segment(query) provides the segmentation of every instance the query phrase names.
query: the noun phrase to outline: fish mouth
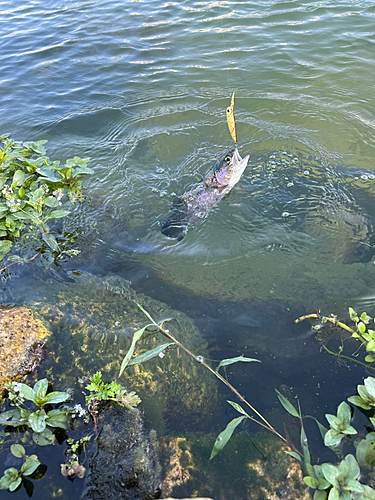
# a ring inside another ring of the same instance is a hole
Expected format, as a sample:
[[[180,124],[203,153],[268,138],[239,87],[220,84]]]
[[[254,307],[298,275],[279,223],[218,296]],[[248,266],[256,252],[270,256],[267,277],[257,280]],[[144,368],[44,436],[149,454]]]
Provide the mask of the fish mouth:
[[[250,155],[246,156],[242,159],[237,149],[236,148],[233,154],[231,165],[232,174],[227,187],[231,188],[239,181],[243,173],[247,166]]]

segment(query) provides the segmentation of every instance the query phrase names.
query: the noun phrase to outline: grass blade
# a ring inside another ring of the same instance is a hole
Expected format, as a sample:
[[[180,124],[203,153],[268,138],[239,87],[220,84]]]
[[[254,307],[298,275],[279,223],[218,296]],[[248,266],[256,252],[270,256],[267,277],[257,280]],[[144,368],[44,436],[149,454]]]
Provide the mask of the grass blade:
[[[232,435],[235,429],[241,422],[246,417],[242,416],[234,419],[230,422],[228,424],[224,430],[219,434],[215,442],[211,453],[210,460],[216,456],[224,447],[227,443]]]
[[[301,415],[288,399],[284,396],[276,389],[275,390],[276,392],[279,400],[282,405],[287,412],[293,416],[297,418],[301,418]]]
[[[170,346],[175,344],[172,342],[170,343],[166,343],[158,346],[151,350],[146,352],[141,355],[134,358],[128,363],[128,367],[133,365],[142,363],[151,359],[157,356],[165,349]]]
[[[237,403],[233,402],[229,400],[226,401],[231,405],[240,413],[244,415],[248,416],[248,415],[242,407]]]
[[[235,358],[231,358],[222,360],[219,364],[215,370],[217,373],[220,368],[220,367],[227,366],[234,363],[239,362],[260,362],[262,361],[252,358],[248,358],[241,355]]]
[[[152,326],[153,325],[149,324],[134,333],[131,345],[127,353],[122,362],[119,374],[119,378],[121,376],[124,370],[129,363],[130,359],[133,355],[136,343],[141,337],[145,330],[150,326]]]
[[[141,305],[137,303],[137,305],[139,308],[151,322],[155,325],[157,325],[157,324],[150,315]]]

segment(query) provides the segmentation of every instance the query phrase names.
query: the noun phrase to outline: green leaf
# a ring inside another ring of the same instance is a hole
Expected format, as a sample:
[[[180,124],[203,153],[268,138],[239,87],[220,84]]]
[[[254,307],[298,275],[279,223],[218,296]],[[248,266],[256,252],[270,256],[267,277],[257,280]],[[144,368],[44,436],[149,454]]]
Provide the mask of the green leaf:
[[[17,481],[18,477],[18,473],[17,469],[13,468],[5,469],[4,474],[1,478],[0,481],[0,489],[4,489],[5,490],[9,489],[10,485],[11,485]]]
[[[276,389],[275,390],[276,392],[279,400],[282,405],[287,412],[293,416],[297,418],[301,418],[301,415],[288,399],[284,396]]]
[[[34,402],[38,399],[43,399],[43,401],[45,397],[48,389],[48,382],[46,378],[40,380],[35,384],[33,389],[35,394],[36,394],[36,397]]]
[[[231,405],[240,413],[244,415],[248,416],[248,415],[244,409],[238,404],[229,400],[226,401]]]
[[[339,484],[337,480],[339,473],[338,469],[334,466],[332,464],[324,463],[321,467],[322,472],[324,476],[324,477],[329,483],[337,488],[339,488]]]
[[[88,167],[78,167],[80,168],[75,168],[73,172],[71,177],[74,178],[78,176],[79,175],[83,175],[90,174],[94,173],[94,170]]]
[[[70,213],[70,211],[64,210],[55,210],[51,212],[50,212],[46,218],[44,220],[46,221],[52,219],[62,218],[66,216]]]
[[[326,500],[327,498],[327,493],[326,491],[322,491],[316,490],[314,493],[313,500]]]
[[[46,403],[50,404],[54,404],[63,402],[70,398],[70,396],[68,393],[64,392],[52,392],[46,395]]]
[[[375,378],[371,377],[367,377],[364,381],[364,384],[367,391],[371,398],[374,399],[375,397]]]
[[[22,185],[22,183],[27,176],[26,172],[25,174],[22,170],[18,170],[14,173],[12,181],[12,186],[15,187]]]
[[[356,322],[357,320],[358,322],[358,316],[356,312],[350,307],[349,308],[350,319]]]
[[[348,398],[347,398],[349,402],[353,404],[358,407],[362,408],[366,410],[370,410],[371,408],[369,404],[363,400],[360,396],[356,395],[357,396],[352,396]]]
[[[340,493],[339,489],[333,487],[330,491],[329,493],[328,500],[350,500],[350,497],[349,499],[345,498],[344,497],[345,492]]]
[[[40,433],[44,431],[46,427],[46,414],[44,410],[42,409],[30,414],[28,420],[33,431],[37,433]]]
[[[33,474],[40,464],[40,463],[38,460],[32,459],[29,457],[23,464],[21,468],[21,472],[26,476]]]
[[[371,352],[375,351],[375,340],[371,339],[366,346],[366,351]]]
[[[365,323],[366,324],[368,324],[371,319],[371,317],[366,314],[368,313],[364,312],[363,312],[360,317],[361,321]]]
[[[344,402],[341,402],[339,406],[337,412],[337,418],[345,425],[349,425],[350,420],[351,418],[351,414],[349,406]]]
[[[357,387],[357,391],[359,395],[362,399],[365,402],[370,404],[371,403],[373,399],[368,392],[365,386],[363,385],[358,385]]]
[[[224,447],[227,443],[231,437],[235,429],[242,421],[242,420],[247,417],[243,416],[242,417],[238,417],[229,422],[225,429],[218,435],[215,442],[210,456],[210,460],[216,456]]]
[[[345,461],[348,465],[348,470],[347,477],[350,479],[356,479],[359,477],[360,473],[360,469],[358,464],[354,456],[350,454],[345,457]]]
[[[60,250],[57,242],[55,238],[51,235],[47,233],[43,233],[42,237],[48,246],[50,248],[54,251],[58,252]]]
[[[19,385],[20,388],[20,392],[25,399],[31,401],[35,403],[36,395],[36,393],[32,388],[25,384],[21,383]]]
[[[333,429],[330,429],[326,434],[324,440],[324,442],[325,446],[330,447],[335,447],[340,443],[344,436],[343,434]]]
[[[363,322],[359,322],[357,325],[358,330],[360,334],[361,334],[365,333],[366,329],[366,327],[364,323]]]
[[[23,478],[19,477],[13,481],[9,486],[9,491],[12,492],[16,490],[18,488],[22,481],[22,479]]]
[[[44,446],[53,444],[55,440],[55,437],[53,433],[50,429],[46,428],[43,432],[39,433],[33,433],[33,439],[34,443],[40,446]]]
[[[21,412],[19,409],[10,410],[0,414],[0,425],[8,426],[8,425],[16,427],[17,426],[25,425],[27,421],[27,418],[26,420],[21,416]]]
[[[18,220],[36,220],[36,217],[30,213],[18,211],[13,213],[13,217]]]
[[[357,481],[353,479],[347,479],[345,485],[345,489],[349,491],[352,491],[357,493],[361,493],[363,492],[363,488],[361,484]]]
[[[141,305],[137,303],[137,305],[139,308],[146,316],[152,323],[152,324],[157,325],[157,324],[150,315]]]
[[[362,499],[365,500],[375,500],[375,490],[369,486],[367,485],[362,485],[363,489],[363,495]]]
[[[55,409],[57,410],[52,410],[47,413],[46,422],[46,424],[52,427],[57,427],[65,429],[68,427],[69,419],[67,412],[61,409]]]
[[[150,326],[153,326],[149,324],[134,333],[131,345],[124,359],[123,360],[120,368],[119,377],[121,376],[124,370],[127,366],[132,355],[133,355],[136,343],[141,337],[146,329]]]
[[[360,467],[368,469],[375,465],[375,432],[369,432],[365,439],[361,439],[356,448],[356,453],[357,461]]]
[[[335,415],[329,414],[325,414],[325,416],[330,425],[330,427],[338,432],[340,432],[340,430],[341,420],[337,417]]]
[[[323,425],[315,418],[313,417],[318,426],[319,430],[323,440],[324,441],[325,436],[328,431],[328,429]]]
[[[158,346],[151,350],[146,352],[141,355],[134,358],[128,363],[128,367],[129,366],[142,363],[151,359],[157,356],[164,350],[168,347],[175,344],[172,342],[168,343],[166,343]]]
[[[285,451],[285,453],[289,455],[293,458],[297,460],[301,463],[302,461],[301,456],[296,452]]]
[[[13,444],[10,449],[12,455],[18,458],[23,458],[26,454],[25,450],[23,446],[19,444]]]
[[[303,480],[308,487],[315,489],[318,487],[319,483],[320,482],[316,479],[310,476],[307,476],[303,477]]]
[[[368,355],[365,357],[365,361],[371,363],[375,361],[375,356],[373,355]]]
[[[36,171],[42,178],[43,176],[43,180],[56,183],[56,182],[60,182],[60,178],[57,176],[56,176],[55,172],[47,167],[40,167],[42,168],[37,168]]]
[[[219,371],[220,367],[227,366],[237,362],[260,362],[262,361],[252,358],[248,358],[241,355],[242,356],[240,356],[233,358],[225,359],[221,361],[215,370],[217,372]]]
[[[303,452],[304,462],[305,464],[309,464],[311,463],[311,459],[308,444],[308,440],[303,426],[301,426],[301,434],[300,439],[302,451]]]

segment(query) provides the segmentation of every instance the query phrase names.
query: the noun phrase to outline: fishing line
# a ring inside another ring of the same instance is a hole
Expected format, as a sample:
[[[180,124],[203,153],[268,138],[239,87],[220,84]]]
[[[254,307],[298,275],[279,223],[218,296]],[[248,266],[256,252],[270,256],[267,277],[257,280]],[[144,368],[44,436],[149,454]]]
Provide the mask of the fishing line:
[[[223,40],[224,52],[225,68],[227,75],[227,85],[229,89],[229,68],[227,67],[228,65],[226,57],[226,52],[227,52],[226,48],[225,37],[225,32],[223,26],[222,4],[224,2],[219,2],[220,12],[220,17],[221,31]]]
[[[236,146],[237,146],[236,124],[234,116],[234,90],[232,90],[231,104],[226,109],[226,115],[228,127],[232,138]],[[227,87],[230,88],[229,77],[229,63],[227,60],[227,52],[225,36],[226,31],[224,30],[223,23],[223,19],[227,15],[223,16],[222,4],[225,2],[219,2],[220,14],[220,22],[222,35],[223,39],[224,55],[224,62],[225,66],[224,67],[226,71],[227,77]]]

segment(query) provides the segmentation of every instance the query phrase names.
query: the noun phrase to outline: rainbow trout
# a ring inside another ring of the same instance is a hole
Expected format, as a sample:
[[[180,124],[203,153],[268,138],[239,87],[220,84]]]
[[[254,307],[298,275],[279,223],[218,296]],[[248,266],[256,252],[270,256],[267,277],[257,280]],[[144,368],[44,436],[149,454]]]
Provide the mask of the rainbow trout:
[[[174,205],[174,212],[163,224],[161,232],[168,237],[182,240],[186,234],[189,227],[195,227],[201,223],[207,216],[210,210],[215,207],[222,198],[231,190],[241,177],[247,165],[249,159],[249,155],[242,159],[237,149],[232,149],[223,155],[207,173],[203,180],[182,196]]]

